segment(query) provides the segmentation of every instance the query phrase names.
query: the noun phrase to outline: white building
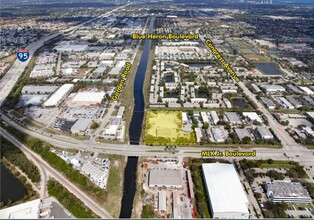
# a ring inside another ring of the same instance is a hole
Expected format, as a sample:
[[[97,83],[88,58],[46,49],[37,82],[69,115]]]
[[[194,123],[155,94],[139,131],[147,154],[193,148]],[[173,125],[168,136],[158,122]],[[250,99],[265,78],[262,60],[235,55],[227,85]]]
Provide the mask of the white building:
[[[81,118],[80,119],[79,118],[71,128],[72,135],[73,134],[77,134],[81,135],[85,134],[86,130],[88,129],[92,122],[92,120],[91,119]]]
[[[109,174],[109,163],[104,170],[101,169],[90,162],[87,162],[83,164],[81,169],[82,173],[90,178],[92,182],[93,182],[101,188],[106,188],[108,176]]]
[[[203,123],[208,123],[209,125],[209,120],[208,116],[206,112],[200,112]]]
[[[106,92],[81,92],[76,94],[72,101],[74,103],[72,104],[81,105],[90,105],[101,104],[102,101],[104,97],[105,93]]]
[[[294,107],[286,98],[282,97],[278,97],[277,99],[281,105],[282,104],[284,107],[285,108],[290,109],[294,109]]]
[[[7,208],[0,210],[0,218],[3,219],[38,219],[40,214],[40,209],[41,201],[40,199],[36,199],[36,200],[31,201],[20,204]]]
[[[257,129],[257,133],[259,134],[262,139],[269,140],[273,139],[274,137],[270,131],[266,128],[262,127],[258,127]]]
[[[195,128],[196,142],[199,143],[201,142],[203,136],[201,128],[197,128],[199,127]]]
[[[51,95],[49,99],[43,104],[46,107],[56,106],[58,105],[65,99],[72,89],[74,85],[72,84],[65,84],[63,85]]]
[[[182,119],[183,125],[186,125],[188,123],[188,119],[187,114],[186,112],[182,112]]]
[[[215,163],[207,163],[202,165],[202,169],[205,181],[205,187],[207,192],[209,203],[210,208],[211,206],[211,212],[213,219],[216,218],[231,219],[229,218],[238,219],[248,219],[250,215],[248,209],[249,203],[238,176],[236,170],[232,164]]]
[[[243,112],[243,116],[249,118],[249,120],[253,121],[257,121],[257,122],[261,123],[263,122],[259,115],[255,112]]]
[[[283,92],[287,91],[285,89],[285,88],[279,85],[261,85],[262,88],[268,93]]]
[[[219,127],[215,127],[211,128],[211,133],[213,138],[215,142],[223,142],[227,140],[228,139],[228,135],[227,131],[223,128],[223,126]]]
[[[307,95],[313,95],[314,93],[312,90],[307,87],[301,86],[299,86],[300,89],[304,91]]]
[[[217,124],[219,120],[219,119],[218,115],[216,111],[211,111],[210,113],[213,123],[213,124]]]
[[[162,212],[165,211],[167,211],[167,200],[166,193],[165,191],[161,191],[159,192],[158,193],[158,210]]]

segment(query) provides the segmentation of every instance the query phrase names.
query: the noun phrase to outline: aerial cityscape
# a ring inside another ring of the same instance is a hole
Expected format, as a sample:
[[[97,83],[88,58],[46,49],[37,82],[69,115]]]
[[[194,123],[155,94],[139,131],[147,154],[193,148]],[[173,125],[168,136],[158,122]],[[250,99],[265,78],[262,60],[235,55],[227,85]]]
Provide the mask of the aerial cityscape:
[[[233,219],[292,218],[314,219],[314,0],[308,0],[102,0],[3,0],[0,4],[0,48],[0,116],[0,219],[87,218],[158,218],[183,219],[206,218]]]

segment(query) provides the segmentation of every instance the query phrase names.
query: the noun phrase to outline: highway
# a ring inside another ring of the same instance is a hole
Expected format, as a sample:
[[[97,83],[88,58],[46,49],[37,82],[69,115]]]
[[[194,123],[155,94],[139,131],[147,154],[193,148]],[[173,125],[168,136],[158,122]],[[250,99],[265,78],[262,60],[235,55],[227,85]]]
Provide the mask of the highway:
[[[75,185],[72,183],[58,171],[53,168],[45,161],[38,155],[29,149],[14,137],[4,130],[5,129],[0,128],[1,132],[1,135],[6,138],[13,143],[32,161],[42,170],[44,170],[44,178],[42,179],[47,179],[46,174],[46,173],[51,177],[58,181],[60,183],[72,193],[79,199],[96,214],[100,216],[102,218],[112,218],[112,216],[108,213],[96,202],[87,195],[80,189]]]

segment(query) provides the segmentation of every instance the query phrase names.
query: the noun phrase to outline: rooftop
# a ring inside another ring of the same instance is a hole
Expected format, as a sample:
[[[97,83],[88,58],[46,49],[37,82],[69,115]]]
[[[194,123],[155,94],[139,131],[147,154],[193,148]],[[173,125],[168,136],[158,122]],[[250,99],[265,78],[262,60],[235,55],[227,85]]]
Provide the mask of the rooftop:
[[[237,172],[232,164],[216,163],[205,163],[207,164],[202,164],[202,168],[206,184],[205,186],[207,191],[213,212],[235,212],[248,213],[248,205],[249,203],[241,184]]]

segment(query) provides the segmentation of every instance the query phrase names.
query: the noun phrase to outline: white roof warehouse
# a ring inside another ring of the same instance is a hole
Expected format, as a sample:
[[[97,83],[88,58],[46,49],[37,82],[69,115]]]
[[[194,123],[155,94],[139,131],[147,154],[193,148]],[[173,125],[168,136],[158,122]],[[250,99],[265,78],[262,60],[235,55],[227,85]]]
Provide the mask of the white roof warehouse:
[[[230,218],[237,219],[248,219],[250,214],[249,215],[248,207],[249,203],[238,176],[236,170],[232,164],[217,163],[207,163],[202,165],[202,170],[204,175],[205,181],[206,186],[205,186],[208,196],[213,218],[222,218],[226,219]]]

